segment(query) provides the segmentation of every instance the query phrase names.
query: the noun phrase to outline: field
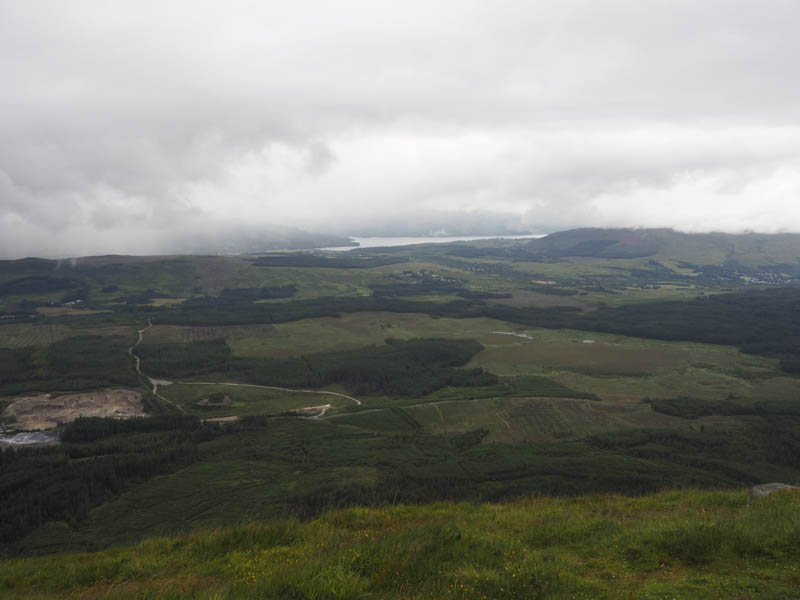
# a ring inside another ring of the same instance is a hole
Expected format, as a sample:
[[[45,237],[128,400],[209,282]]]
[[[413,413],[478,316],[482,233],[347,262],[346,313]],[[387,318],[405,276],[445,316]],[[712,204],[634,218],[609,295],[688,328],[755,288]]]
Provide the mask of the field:
[[[59,340],[72,336],[72,330],[66,325],[55,324],[43,325],[10,324],[2,326],[0,338],[0,347],[9,348],[17,348],[35,346],[46,346]]]
[[[77,331],[73,328],[63,324],[50,323],[41,325],[13,324],[2,326],[0,340],[0,348],[44,347],[61,340],[80,334],[95,336],[126,336],[132,333],[133,327],[91,327]]]
[[[800,580],[796,539],[800,532],[800,493],[780,493],[747,505],[744,491],[710,492],[684,490],[637,498],[598,495],[578,498],[527,498],[506,504],[441,503],[420,507],[403,505],[334,511],[309,522],[289,520],[245,524],[228,529],[205,529],[184,537],[157,537],[135,546],[98,553],[10,561],[0,564],[0,591],[8,599],[35,598],[196,598],[205,600],[228,598],[316,598],[343,599],[380,598],[420,599],[547,598],[624,599],[631,598],[754,599],[795,597]]]
[[[744,354],[729,346],[653,340],[593,332],[526,328],[493,319],[462,319],[432,318],[426,315],[395,313],[352,313],[336,318],[305,319],[288,323],[250,327],[195,327],[155,326],[147,335],[145,343],[186,342],[225,338],[235,356],[280,357],[380,345],[388,338],[408,339],[420,337],[474,338],[485,347],[467,366],[484,368],[500,376],[545,375],[572,388],[596,394],[603,399],[637,403],[647,397],[690,396],[720,398],[730,396],[755,399],[764,397],[793,398],[800,390],[800,381],[781,374],[776,359]]]
[[[174,384],[161,387],[160,393],[176,404],[182,407],[185,412],[205,418],[230,416],[277,415],[289,411],[329,404],[333,407],[342,406],[353,406],[353,402],[335,394],[290,392],[237,385]],[[212,394],[220,394],[230,399],[232,404],[222,407],[197,405],[204,399],[208,399]]]
[[[238,356],[275,357],[358,348],[375,344],[382,345],[387,338],[405,339],[447,337],[453,338],[476,337],[496,329],[511,326],[506,323],[490,319],[462,319],[432,318],[428,315],[393,313],[360,312],[345,314],[337,318],[306,319],[273,325],[217,327],[186,327],[157,325],[148,333],[145,343],[191,342],[219,338],[226,339],[234,354]]]
[[[755,399],[767,394],[783,398],[792,397],[800,390],[800,381],[787,377],[781,372],[775,359],[744,354],[729,346],[680,342],[668,342],[605,334],[566,330],[516,329],[530,338],[494,334],[477,338],[487,348],[474,357],[469,366],[480,366],[502,376],[531,374],[548,376],[570,387],[591,392],[606,400],[636,401],[648,397],[678,396],[719,397],[734,396]]]
[[[456,268],[426,261],[410,261],[405,263],[362,269],[304,268],[240,266],[237,270],[236,287],[256,287],[285,285],[289,283],[297,284],[299,290],[297,299],[315,298],[329,296],[360,296],[370,293],[369,285],[395,280],[405,272],[427,270],[445,278],[464,280],[475,286],[498,285],[491,278],[474,273],[466,268]]]
[[[598,433],[625,429],[654,428],[690,428],[689,424],[678,418],[656,413],[647,405],[630,406],[564,398],[555,399],[539,398],[517,398],[513,399],[490,399],[465,402],[455,401],[425,404],[403,408],[415,419],[437,434],[453,434],[485,427],[489,431],[484,443],[498,443],[515,444],[585,438]]]

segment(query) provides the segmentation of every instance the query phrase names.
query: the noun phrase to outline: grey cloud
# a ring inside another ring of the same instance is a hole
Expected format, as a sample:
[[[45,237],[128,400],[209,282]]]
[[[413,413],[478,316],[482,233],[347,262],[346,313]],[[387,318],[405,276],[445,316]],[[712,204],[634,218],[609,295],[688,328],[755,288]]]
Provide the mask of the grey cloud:
[[[134,252],[156,250],[183,221],[237,218],[246,223],[282,223],[344,231],[356,220],[417,223],[411,212],[452,211],[514,213],[523,224],[586,225],[642,224],[700,228],[800,228],[800,166],[800,80],[795,76],[800,5],[790,0],[763,3],[735,0],[633,2],[617,0],[390,2],[386,0],[329,2],[148,2],[6,0],[0,27],[0,244],[3,254],[36,253],[38,247],[67,252],[85,237]],[[139,227],[165,231],[165,237],[143,243]]]

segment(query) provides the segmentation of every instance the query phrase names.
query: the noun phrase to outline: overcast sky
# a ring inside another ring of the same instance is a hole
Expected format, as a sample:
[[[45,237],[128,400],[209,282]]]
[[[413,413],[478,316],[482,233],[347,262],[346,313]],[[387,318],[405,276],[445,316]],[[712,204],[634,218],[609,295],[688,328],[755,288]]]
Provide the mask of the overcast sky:
[[[503,212],[533,229],[581,226],[670,226],[686,230],[800,231],[800,1],[717,0],[393,1],[75,1],[0,0],[0,254],[7,256],[151,251],[174,231],[216,223],[287,224],[310,229],[347,232],[350,225],[387,219],[401,224],[405,216],[421,210]]]

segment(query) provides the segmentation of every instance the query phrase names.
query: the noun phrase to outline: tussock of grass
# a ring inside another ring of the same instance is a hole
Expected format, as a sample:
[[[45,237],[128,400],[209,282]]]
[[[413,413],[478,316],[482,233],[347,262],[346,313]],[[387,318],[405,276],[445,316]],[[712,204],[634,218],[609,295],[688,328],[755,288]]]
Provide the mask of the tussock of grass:
[[[747,505],[744,492],[672,491],[644,497],[590,496],[571,498],[532,498],[505,504],[436,504],[332,511],[313,521],[281,520],[201,532],[174,538],[153,538],[134,547],[113,549],[98,553],[12,560],[0,564],[0,596],[7,598],[234,598],[339,599],[394,598],[515,599],[554,598],[794,598],[800,583],[800,493],[779,493]]]

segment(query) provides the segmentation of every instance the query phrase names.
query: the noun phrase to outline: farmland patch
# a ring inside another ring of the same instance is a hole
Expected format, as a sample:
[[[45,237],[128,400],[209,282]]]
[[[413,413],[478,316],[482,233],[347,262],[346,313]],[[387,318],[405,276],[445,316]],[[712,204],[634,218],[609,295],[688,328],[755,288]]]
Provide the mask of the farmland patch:
[[[652,373],[661,369],[672,369],[689,359],[688,353],[679,349],[663,348],[634,348],[602,343],[560,342],[540,343],[534,341],[486,349],[472,361],[475,366],[484,366],[499,374],[510,374],[534,370],[547,371],[555,369],[567,369],[595,375],[639,375]]]
[[[177,383],[160,389],[163,395],[183,408],[187,413],[206,418],[212,418],[230,416],[277,415],[290,411],[295,411],[324,404],[330,404],[332,408],[343,405],[348,406],[354,404],[341,396],[312,393],[291,392],[252,387],[221,384],[183,384]],[[209,401],[219,397],[228,400],[220,403]]]

